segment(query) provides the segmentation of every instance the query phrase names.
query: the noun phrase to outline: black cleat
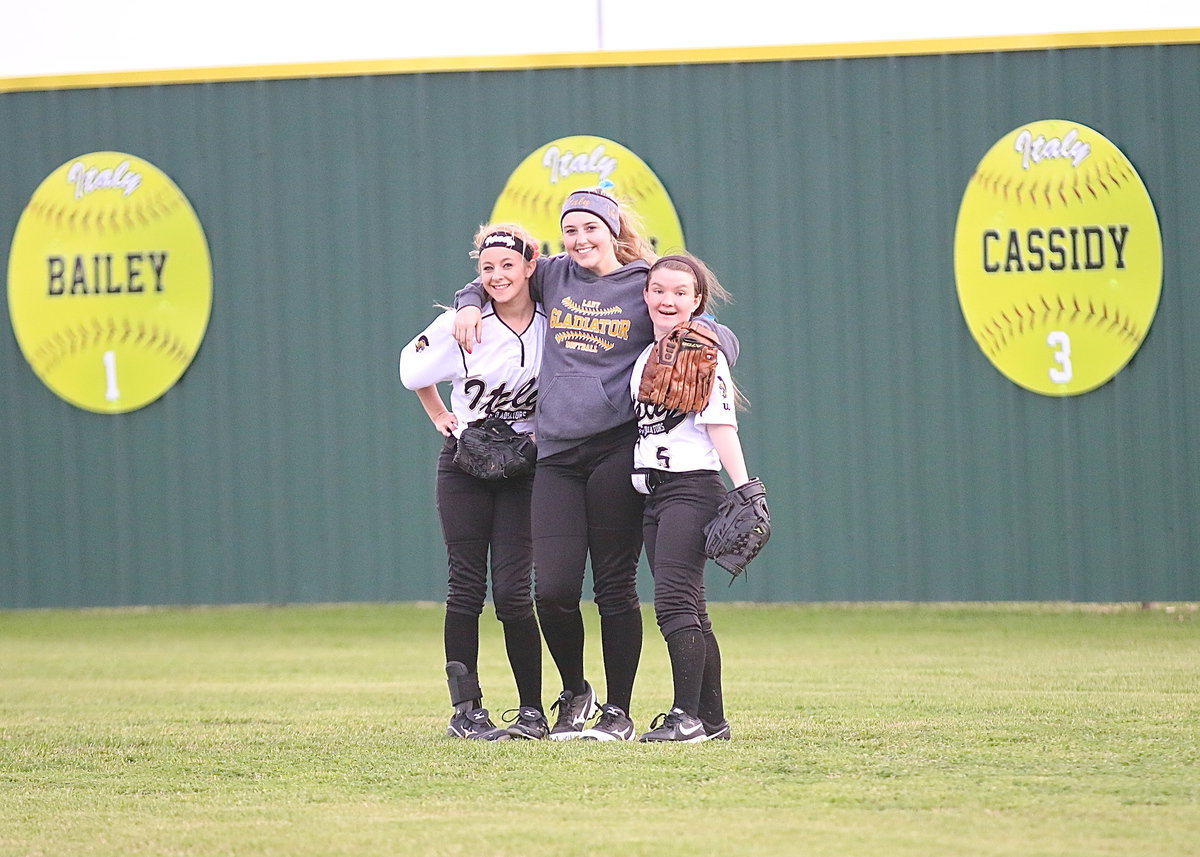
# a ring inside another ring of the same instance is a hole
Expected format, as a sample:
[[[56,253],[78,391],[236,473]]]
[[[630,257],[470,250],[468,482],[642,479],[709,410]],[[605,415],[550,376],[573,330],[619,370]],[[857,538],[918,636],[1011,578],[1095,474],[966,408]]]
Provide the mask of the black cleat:
[[[580,737],[586,723],[596,715],[598,707],[594,691],[589,683],[584,693],[577,696],[572,691],[564,690],[557,700],[550,708],[558,710],[557,720],[547,736],[552,740],[568,740]]]
[[[669,712],[657,715],[651,724],[651,730],[641,736],[639,740],[644,743],[667,742],[699,743],[709,739],[702,721],[697,717],[690,715],[678,708],[672,708]]]
[[[522,706],[517,710],[513,710],[505,713],[504,720],[512,724],[507,729],[509,736],[514,739],[540,740],[546,738],[550,730],[548,722],[544,714],[536,708],[529,706]],[[515,715],[511,718],[507,717],[510,713]]]
[[[491,720],[488,710],[484,708],[456,709],[449,722],[447,735],[451,737],[473,739],[486,738],[491,741],[496,739],[488,737],[491,732],[503,731],[507,734],[507,730],[499,730]]]
[[[615,741],[633,741],[636,737],[636,729],[632,721],[623,709],[616,705],[606,704],[601,707],[601,714],[596,724],[590,728],[583,731],[580,735],[580,740]]]

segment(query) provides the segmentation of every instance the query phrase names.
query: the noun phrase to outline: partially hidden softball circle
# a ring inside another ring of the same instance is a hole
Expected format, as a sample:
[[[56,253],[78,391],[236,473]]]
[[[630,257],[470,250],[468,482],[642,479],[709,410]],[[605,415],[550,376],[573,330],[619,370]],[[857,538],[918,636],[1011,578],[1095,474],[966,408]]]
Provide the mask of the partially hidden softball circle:
[[[212,304],[211,260],[203,229],[190,204],[178,187],[157,167],[135,156],[116,152],[96,152],[72,159],[51,173],[34,192],[17,225],[10,254],[8,288],[10,314],[17,341],[36,375],[61,398],[83,409],[101,413],[129,412],[157,400],[178,381],[196,354],[206,331]]]
[[[631,205],[644,227],[644,233],[659,254],[684,251],[684,240],[679,219],[667,190],[654,172],[633,152],[615,141],[588,135],[576,135],[553,140],[532,152],[513,171],[495,202],[491,217],[492,222],[517,222],[538,238],[547,254],[560,252],[562,248],[560,225],[561,206],[568,194],[581,188],[598,186],[603,182],[612,182],[611,193],[622,202]]]
[[[1160,298],[1163,265],[1161,238],[1157,217],[1147,190],[1127,157],[1103,135],[1081,124],[1063,120],[1044,120],[1017,128],[997,142],[981,160],[962,198],[955,234],[955,274],[961,310],[975,341],[998,370],[1020,386],[1045,395],[1064,396],[1088,392],[1106,383],[1128,363],[1146,337]]]

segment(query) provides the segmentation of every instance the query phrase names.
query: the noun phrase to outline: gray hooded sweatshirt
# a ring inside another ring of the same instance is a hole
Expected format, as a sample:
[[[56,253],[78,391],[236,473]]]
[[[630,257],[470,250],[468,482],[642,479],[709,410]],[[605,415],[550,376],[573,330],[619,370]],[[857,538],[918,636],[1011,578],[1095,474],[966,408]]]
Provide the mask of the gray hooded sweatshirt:
[[[531,281],[531,296],[545,307],[548,325],[541,369],[536,417],[539,458],[579,446],[585,439],[636,419],[629,391],[631,370],[640,353],[655,340],[643,294],[650,265],[638,259],[602,277],[572,261],[565,253],[540,259]],[[480,306],[488,299],[478,279],[455,294],[455,307]],[[714,322],[723,352],[732,366],[741,347],[730,329]]]

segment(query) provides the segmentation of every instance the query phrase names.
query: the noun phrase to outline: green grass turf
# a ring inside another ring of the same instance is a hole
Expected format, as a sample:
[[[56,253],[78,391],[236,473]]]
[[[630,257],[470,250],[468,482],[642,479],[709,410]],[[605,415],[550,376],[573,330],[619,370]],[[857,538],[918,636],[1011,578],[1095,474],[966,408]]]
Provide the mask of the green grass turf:
[[[444,738],[448,710],[441,656],[441,609],[432,605],[353,605],[312,607],[0,612],[0,855],[560,855],[1014,855],[1196,855],[1200,839],[1200,615],[1193,606],[974,605],[713,606],[713,617],[724,650],[726,698],[735,741],[684,746],[533,742],[488,744]],[[645,648],[632,713],[641,728],[670,703],[670,678],[663,644],[647,611]],[[516,702],[491,611],[484,615],[481,669],[488,704],[498,713]],[[602,689],[595,618],[589,610],[589,673]],[[557,689],[549,657],[545,658],[547,704]]]

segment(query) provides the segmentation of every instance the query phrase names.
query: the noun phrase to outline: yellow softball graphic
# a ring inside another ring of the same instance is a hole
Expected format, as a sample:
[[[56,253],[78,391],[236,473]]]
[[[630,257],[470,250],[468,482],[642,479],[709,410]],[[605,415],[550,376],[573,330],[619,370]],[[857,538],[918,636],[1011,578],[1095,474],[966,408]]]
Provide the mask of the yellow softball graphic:
[[[1043,120],[1019,127],[998,141],[981,160],[963,195],[955,236],[955,273],[961,310],[976,342],[998,370],[1020,386],[1044,395],[1065,396],[1085,393],[1106,383],[1128,363],[1147,335],[1160,299],[1163,265],[1161,234],[1152,201],[1133,165],[1117,147],[1093,129],[1066,120]]]
[[[193,360],[206,330],[212,303],[211,261],[203,230],[188,200],[170,179],[155,166],[129,154],[98,151],[72,159],[51,173],[34,192],[18,223],[11,247],[8,275],[8,302],[16,340],[37,376],[60,397],[81,408],[100,413],[125,413],[153,402],[173,386]]]
[[[569,193],[580,188],[599,186],[603,181],[612,182],[611,193],[624,203],[630,204],[642,222],[644,232],[660,255],[685,250],[681,226],[673,204],[662,182],[638,156],[621,144],[596,136],[578,135],[557,139],[542,146],[526,157],[510,176],[495,203],[491,217],[492,222],[517,222],[539,238],[546,253],[561,252],[560,216],[562,203]]]

